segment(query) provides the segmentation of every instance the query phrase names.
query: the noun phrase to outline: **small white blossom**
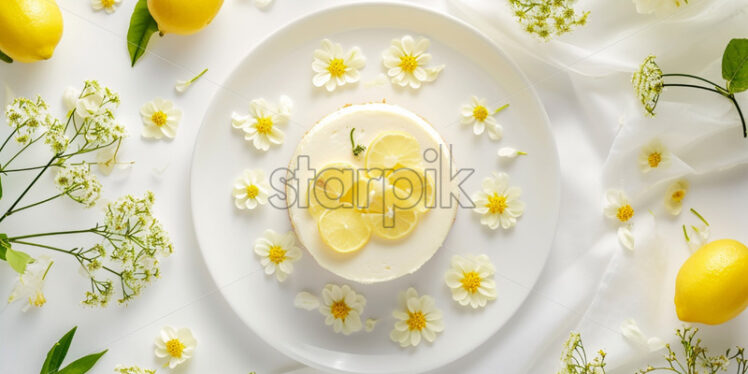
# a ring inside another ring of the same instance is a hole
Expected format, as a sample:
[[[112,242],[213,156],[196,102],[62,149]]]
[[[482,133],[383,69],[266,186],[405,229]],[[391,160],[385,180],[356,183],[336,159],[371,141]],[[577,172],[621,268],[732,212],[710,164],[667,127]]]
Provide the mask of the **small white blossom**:
[[[91,172],[89,164],[80,164],[62,168],[59,170],[55,178],[55,183],[61,192],[77,202],[87,206],[93,206],[100,197],[101,188],[101,184]]]
[[[688,225],[690,226],[683,225],[683,234],[691,252],[695,252],[703,246],[708,243],[711,235],[710,223],[699,213],[695,209],[689,210],[703,223],[699,225]]]
[[[242,175],[235,180],[233,194],[235,201],[235,205],[239,210],[247,209],[251,210],[256,208],[257,206],[266,204],[270,190],[270,186],[263,170],[259,169],[251,170],[248,169],[243,171]]]
[[[372,332],[378,322],[378,320],[373,318],[368,318],[365,322],[364,328],[366,332]]]
[[[109,14],[113,13],[120,4],[121,4],[122,0],[91,0],[91,4],[93,9],[97,11],[104,9]]]
[[[175,90],[179,93],[184,93],[191,85],[193,83],[196,81],[205,74],[208,70],[207,68],[192,78],[188,80],[178,80],[175,86]]]
[[[676,181],[669,185],[667,189],[666,194],[664,201],[665,206],[668,212],[673,215],[678,215],[682,212],[683,201],[687,194],[689,190],[689,185],[688,181],[684,179],[681,179]]]
[[[302,257],[302,253],[296,242],[296,236],[292,230],[284,234],[279,234],[272,230],[268,229],[263,234],[263,236],[255,241],[254,251],[261,259],[261,264],[264,268],[265,274],[270,275],[275,274],[276,278],[279,282],[283,282],[294,270],[293,263],[297,261]]]
[[[119,144],[118,145],[106,147],[98,151],[96,157],[97,165],[100,172],[105,175],[110,175],[115,168],[121,169],[122,170],[127,169],[132,166],[133,162],[121,162],[118,160]]]
[[[186,328],[177,329],[170,326],[162,328],[159,335],[155,340],[155,355],[159,358],[166,358],[168,367],[173,369],[193,356],[197,343],[190,329]]]
[[[315,74],[312,81],[315,87],[325,87],[327,91],[331,92],[338,86],[343,86],[349,83],[356,83],[360,78],[359,70],[365,66],[366,60],[358,47],[354,47],[345,52],[340,44],[332,42],[328,38],[321,41],[321,48],[315,50],[312,68]]]
[[[325,324],[333,327],[334,332],[346,335],[362,330],[362,325],[360,317],[366,304],[366,300],[364,296],[355,292],[350,286],[346,285],[340,286],[332,284],[327,284],[322,291],[322,303],[319,309],[320,313],[325,317]]]
[[[671,154],[669,151],[659,139],[654,139],[641,148],[638,160],[640,168],[644,174],[648,173],[657,168],[665,168],[669,166],[671,162]]]
[[[627,196],[623,191],[614,189],[606,190],[603,212],[606,217],[617,221],[620,225],[617,231],[617,236],[619,241],[623,247],[630,250],[634,250],[634,238],[632,230],[632,225],[630,221],[633,217],[635,212],[631,205]]]
[[[261,9],[265,9],[269,7],[274,1],[275,0],[254,0],[254,3],[257,8]]]
[[[576,27],[585,25],[590,11],[578,12],[574,8],[575,0],[509,0],[514,15],[518,22],[526,32],[534,35],[544,40],[548,40],[553,36],[559,36],[574,30]]]
[[[657,337],[648,337],[643,333],[634,319],[627,319],[620,325],[621,334],[630,342],[651,352],[654,352],[665,347],[663,340]]]
[[[302,291],[304,292],[299,292],[296,296],[294,300],[294,307],[302,309],[309,311],[318,309],[320,306],[320,302],[319,297],[315,295],[308,292]]]
[[[511,159],[517,158],[518,156],[522,156],[527,155],[527,153],[510,147],[503,147],[498,150],[498,156],[502,158],[506,158]]]
[[[436,307],[433,297],[427,295],[419,296],[417,292],[414,288],[409,288],[408,290],[400,293],[399,298],[399,309],[395,310],[392,315],[397,320],[390,334],[390,338],[393,342],[398,343],[401,347],[416,346],[421,342],[422,338],[429,342],[433,342],[436,338],[436,335],[444,330],[444,325],[442,317],[442,312]]]
[[[277,126],[289,123],[292,107],[292,101],[286,96],[281,96],[279,106],[274,105],[261,98],[250,101],[250,110],[249,115],[241,115],[237,113],[232,113],[232,126],[237,129],[241,129],[245,134],[244,139],[253,143],[254,147],[261,151],[267,151],[272,143],[278,145],[283,143],[285,135]]]
[[[25,98],[15,98],[7,107],[5,113],[7,119],[8,125],[14,128],[14,137],[17,142],[22,145],[27,145],[41,133],[45,132],[54,126],[59,126],[59,122],[48,113],[48,105],[41,97],[37,97],[35,101]]]
[[[472,125],[474,134],[481,135],[487,128],[489,137],[491,140],[500,140],[503,135],[503,126],[496,121],[494,115],[507,107],[507,104],[495,110],[490,110],[487,108],[486,99],[482,99],[475,96],[471,96],[471,103],[463,105],[461,109],[461,123],[464,125]]]
[[[165,136],[169,138],[174,138],[182,117],[182,112],[178,107],[177,109],[171,101],[158,98],[143,105],[140,112],[144,126],[142,132],[142,137],[147,138],[160,139]]]
[[[481,215],[481,224],[488,226],[492,230],[500,226],[504,229],[508,229],[516,225],[517,219],[524,213],[525,203],[519,199],[522,191],[519,187],[514,187],[509,185],[509,176],[505,173],[495,173],[490,177],[483,179],[481,190],[473,194],[472,198],[476,206],[473,211]]]
[[[433,82],[444,68],[444,64],[433,67],[427,67],[431,60],[431,56],[427,51],[430,45],[430,41],[425,38],[420,38],[417,42],[411,35],[406,35],[399,39],[393,39],[390,46],[382,55],[384,66],[388,69],[387,73],[393,83],[402,87],[409,86],[414,89],[420,88],[423,82]]]
[[[31,306],[38,307],[42,307],[46,302],[43,290],[46,276],[53,262],[48,256],[42,256],[27,265],[23,274],[19,275],[17,282],[8,299],[8,304],[18,300],[24,300],[24,305],[22,311],[27,311]]]
[[[445,283],[451,290],[453,300],[464,306],[468,305],[474,309],[485,306],[489,300],[496,300],[496,296],[495,282],[493,278],[495,272],[495,268],[488,256],[484,255],[475,256],[471,255],[464,256],[456,255],[451,258],[451,268],[445,273]]]

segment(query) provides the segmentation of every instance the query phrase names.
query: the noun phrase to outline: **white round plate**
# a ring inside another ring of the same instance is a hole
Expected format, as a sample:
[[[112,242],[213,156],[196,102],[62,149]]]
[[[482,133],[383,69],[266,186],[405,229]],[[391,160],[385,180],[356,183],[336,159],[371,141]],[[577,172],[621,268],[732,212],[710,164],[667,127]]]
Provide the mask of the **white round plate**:
[[[474,350],[503,326],[526,298],[544,266],[554,236],[560,197],[558,158],[545,111],[527,80],[506,55],[472,27],[443,14],[410,5],[361,3],[329,9],[303,18],[277,32],[248,54],[224,83],[207,112],[195,146],[191,178],[191,201],[196,234],[208,269],[231,307],[255,333],[284,354],[308,365],[332,371],[362,373],[417,373],[440,367]],[[292,229],[286,211],[266,205],[252,211],[237,211],[231,195],[234,180],[245,169],[263,169],[267,172],[286,166],[303,134],[319,119],[344,105],[385,100],[410,110],[426,118],[452,147],[457,168],[473,168],[476,172],[462,185],[469,195],[478,190],[482,179],[499,170],[509,173],[513,185],[522,187],[526,210],[514,229],[492,231],[479,223],[479,216],[467,208],[461,208],[442,249],[416,273],[380,284],[362,285],[349,282],[322,269],[307,252],[295,266],[295,272],[282,284],[264,274],[252,246],[266,228],[281,232]],[[393,39],[407,34],[431,39],[432,64],[447,65],[437,80],[416,90],[372,83],[385,71],[380,56]],[[347,336],[335,334],[319,312],[293,308],[294,296],[302,290],[318,294],[327,283],[349,284],[368,301],[362,317],[379,319],[373,333],[360,332]],[[391,313],[397,306],[398,293],[412,286],[422,294],[431,294],[444,314],[445,330],[433,344],[423,342],[416,348],[402,349],[388,338],[394,323]],[[454,303],[443,279],[452,256],[456,254],[488,254],[496,266],[497,299],[478,311]],[[247,114],[249,100],[262,97],[277,103],[280,95],[289,95],[295,104],[290,123],[285,126],[286,142],[265,152],[255,150],[231,124],[231,112]],[[324,37],[348,47],[359,46],[368,60],[359,83],[329,93],[312,85],[312,54]],[[508,102],[510,107],[495,117],[504,127],[504,139],[498,142],[473,134],[472,127],[460,125],[460,107],[474,95],[487,98],[495,107]],[[498,147],[512,146],[530,154],[508,162],[497,157]]]

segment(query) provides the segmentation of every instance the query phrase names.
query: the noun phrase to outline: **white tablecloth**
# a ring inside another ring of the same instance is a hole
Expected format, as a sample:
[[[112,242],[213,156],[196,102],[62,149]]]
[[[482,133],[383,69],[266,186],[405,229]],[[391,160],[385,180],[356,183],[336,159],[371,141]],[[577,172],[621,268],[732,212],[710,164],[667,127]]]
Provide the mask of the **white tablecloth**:
[[[580,329],[590,349],[606,348],[614,372],[628,372],[658,358],[629,345],[620,335],[619,327],[625,318],[636,318],[645,332],[669,340],[671,331],[678,326],[672,306],[674,272],[688,254],[679,227],[691,217],[668,218],[662,211],[660,197],[665,184],[640,180],[624,161],[635,156],[637,141],[658,132],[672,137],[683,168],[674,168],[672,176],[687,175],[693,188],[686,202],[710,218],[714,238],[729,237],[748,243],[744,212],[748,210],[748,199],[742,198],[748,184],[748,169],[745,165],[748,141],[737,141],[738,129],[719,126],[735,122],[735,112],[718,97],[687,96],[673,90],[655,122],[644,122],[632,107],[628,72],[586,78],[584,63],[568,70],[567,60],[542,63],[535,57],[548,57],[501,42],[529,77],[545,104],[558,145],[563,177],[561,213],[555,242],[542,277],[521,309],[495,337],[471,354],[436,372],[441,373],[553,373],[562,344],[571,329]],[[153,339],[163,325],[189,326],[199,339],[196,356],[176,373],[281,373],[301,366],[269,347],[245,327],[224,301],[202,262],[192,229],[189,202],[189,170],[192,146],[208,102],[235,64],[265,36],[296,18],[343,1],[278,0],[268,11],[257,10],[250,0],[229,0],[209,28],[191,37],[154,38],[147,55],[131,70],[124,39],[134,1],[126,0],[114,15],[93,12],[87,1],[61,1],[66,31],[52,61],[31,64],[0,65],[0,80],[20,96],[42,95],[59,109],[64,88],[94,78],[121,92],[120,116],[133,134],[122,155],[137,162],[130,172],[105,179],[106,198],[152,189],[158,198],[156,212],[171,233],[178,252],[162,264],[163,277],[129,306],[90,311],[77,304],[87,280],[69,276],[77,272],[75,263],[59,259],[46,287],[48,303],[42,309],[21,313],[18,305],[0,306],[0,373],[37,373],[50,345],[74,324],[80,327],[68,357],[110,348],[93,372],[108,373],[116,364],[135,364],[154,368],[159,366],[153,355]],[[662,54],[664,64],[719,78],[718,60],[728,39],[725,35],[748,37],[744,9],[740,19],[706,34],[685,50],[677,50],[667,40],[651,44],[651,53]],[[602,193],[608,187],[625,188],[642,208],[635,224],[638,245],[634,253],[627,253],[616,243],[615,228],[602,218]],[[186,113],[174,142],[141,142],[139,106],[157,96],[173,99]],[[6,231],[25,231],[31,224],[44,227],[77,227],[94,221],[99,213],[75,208],[71,202],[55,202],[55,216],[32,211],[7,226]],[[731,344],[748,344],[748,314],[743,315],[727,324],[705,329],[702,337],[719,351]],[[471,1],[422,0],[412,1],[481,23],[470,13]],[[706,139],[701,146],[690,144],[691,133],[705,136],[697,116],[704,116],[731,135]],[[192,76],[207,66],[211,70],[187,93],[176,98],[174,81]],[[6,266],[0,266],[0,300],[10,292],[15,274]],[[692,112],[684,112],[676,100],[698,103]],[[484,28],[498,40],[503,40],[496,30]],[[3,185],[8,194],[21,185]],[[636,67],[626,60],[619,70]],[[628,95],[625,103],[610,100]],[[632,61],[643,59],[637,52]]]

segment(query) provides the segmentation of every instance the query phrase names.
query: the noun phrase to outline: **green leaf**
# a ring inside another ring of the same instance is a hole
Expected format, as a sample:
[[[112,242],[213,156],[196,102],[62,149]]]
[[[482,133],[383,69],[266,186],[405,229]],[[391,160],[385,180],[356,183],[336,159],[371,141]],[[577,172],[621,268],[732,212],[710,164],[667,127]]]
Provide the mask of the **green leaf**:
[[[7,63],[12,63],[13,61],[13,59],[7,55],[0,51],[0,60],[1,60]]]
[[[1,178],[0,181],[0,199],[2,199],[2,187]]]
[[[10,249],[10,245],[7,239],[7,235],[5,234],[0,233],[0,260],[6,261],[6,252],[9,247]]]
[[[139,0],[136,5],[132,14],[127,35],[128,50],[131,58],[131,66],[134,66],[136,62],[144,53],[150,39],[154,33],[158,32],[158,26],[148,9],[147,0]]]
[[[14,250],[7,246],[5,256],[8,263],[17,273],[22,274],[25,272],[26,267],[29,263],[33,261],[33,258],[27,254],[23,252]]]
[[[77,326],[66,333],[59,341],[54,344],[48,353],[41,370],[40,374],[53,374],[57,372],[67,354],[70,345],[77,329]]]
[[[98,353],[88,355],[81,358],[73,362],[56,373],[60,374],[83,374],[88,372],[96,363],[108,350],[103,351]]]
[[[722,73],[723,77],[727,82],[727,88],[730,94],[744,91],[748,89],[748,39],[732,39],[728,44],[723,55],[722,66]]]

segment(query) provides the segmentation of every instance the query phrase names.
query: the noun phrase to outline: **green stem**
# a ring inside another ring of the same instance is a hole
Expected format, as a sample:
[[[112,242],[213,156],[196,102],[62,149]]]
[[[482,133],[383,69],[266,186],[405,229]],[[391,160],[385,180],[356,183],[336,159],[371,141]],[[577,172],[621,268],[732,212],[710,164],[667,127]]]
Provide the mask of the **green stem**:
[[[10,242],[18,244],[32,246],[46,249],[68,254],[73,256],[80,260],[78,261],[84,260],[89,260],[79,254],[73,252],[73,250],[67,250],[56,247],[51,246],[38,243],[29,242],[17,240],[13,240],[9,239]],[[122,276],[122,272],[118,272],[106,266],[102,266],[102,269],[107,270],[107,271],[120,277]]]
[[[39,166],[31,167],[14,169],[6,170],[2,170],[3,173],[19,172],[26,171],[36,170],[41,169],[45,167],[45,165],[41,165]],[[64,165],[58,164],[51,164],[53,165],[49,165],[49,167],[61,167]],[[95,163],[91,163],[89,164],[93,164]]]
[[[748,129],[742,111],[733,94],[729,93],[719,86],[715,85],[716,89],[696,85],[684,84],[664,84],[663,87],[684,87],[695,88],[705,90],[719,94],[729,99],[733,103],[737,110],[740,118],[743,130],[743,134],[744,138],[748,137]]]
[[[32,140],[13,155],[9,161],[4,165],[2,167],[3,170],[7,168],[10,164],[13,161],[23,152],[29,147],[35,143],[43,137],[43,135],[40,136]]]
[[[18,208],[15,209],[8,212],[7,213],[8,216],[20,211],[34,207],[53,200],[66,194],[64,193],[60,193],[49,198]]]
[[[1,223],[17,205],[44,173],[51,164],[57,159],[57,155],[55,155],[37,175],[21,194],[14,202],[6,212],[0,218]]]
[[[741,109],[736,100],[734,96],[734,94],[729,94],[727,97],[732,101],[735,106],[737,110],[742,123],[743,133],[744,138],[748,137],[748,130],[746,126],[745,118],[744,117]]]
[[[27,235],[12,237],[8,238],[9,241],[16,241],[22,239],[50,236],[61,235],[65,235],[85,233],[92,232],[96,233],[99,231],[95,228],[88,228],[90,229],[76,230],[63,231],[40,233]]]
[[[17,126],[10,134],[2,144],[2,146],[0,146],[0,152],[2,151],[13,136],[18,130]]]
[[[700,80],[706,83],[708,83],[716,87],[725,91],[726,92],[727,90],[716,83],[701,77],[689,74],[676,73],[672,73],[670,74],[664,74],[661,76],[666,77],[670,76],[679,77],[686,77],[695,79]]]
[[[688,84],[683,84],[670,83],[666,84],[663,84],[663,87],[684,87],[695,88],[709,91],[720,94],[720,95],[725,96],[724,93],[715,89],[701,86]]]

